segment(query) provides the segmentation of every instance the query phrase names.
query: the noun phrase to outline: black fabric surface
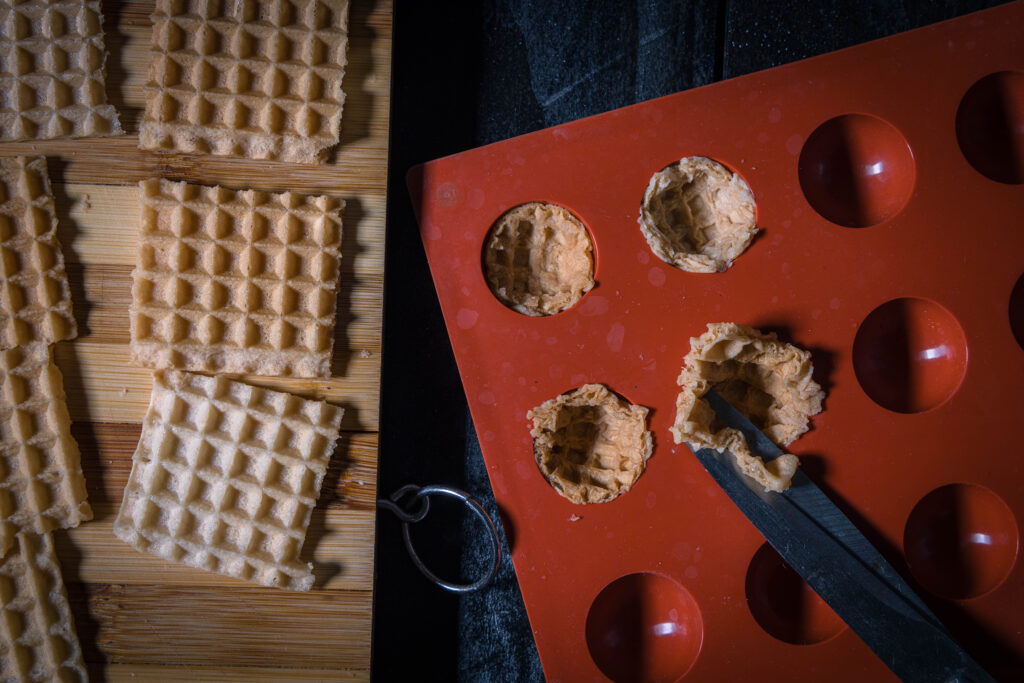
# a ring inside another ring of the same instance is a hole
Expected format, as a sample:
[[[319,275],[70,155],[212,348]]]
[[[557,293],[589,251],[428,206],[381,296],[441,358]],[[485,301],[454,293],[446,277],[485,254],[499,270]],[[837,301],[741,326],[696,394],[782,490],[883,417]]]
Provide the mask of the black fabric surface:
[[[485,0],[462,3],[396,0],[395,18],[379,476],[382,497],[407,483],[452,485],[470,492],[497,520],[497,513],[403,179],[407,170],[417,163],[655,97],[823,53],[998,4],[982,0],[937,2],[868,0],[777,3],[733,0],[701,3],[606,0]],[[378,517],[377,536],[373,670],[376,681],[543,681],[543,675],[510,559],[506,556],[497,580],[482,592],[458,597],[438,589],[421,576],[404,552],[399,521],[383,510]],[[438,501],[427,520],[414,528],[413,538],[424,559],[442,577],[465,580],[478,576],[488,564],[483,528],[456,505]]]

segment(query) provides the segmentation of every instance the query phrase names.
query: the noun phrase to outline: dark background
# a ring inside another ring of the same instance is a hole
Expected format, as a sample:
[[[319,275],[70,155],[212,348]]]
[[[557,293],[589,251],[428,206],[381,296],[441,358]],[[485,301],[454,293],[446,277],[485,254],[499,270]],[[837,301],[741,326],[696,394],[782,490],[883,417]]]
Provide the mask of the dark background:
[[[395,0],[380,449],[379,494],[385,497],[404,484],[447,484],[468,491],[498,517],[405,186],[404,175],[415,164],[659,96],[821,54],[999,4],[988,0],[828,1],[775,2],[751,0],[683,3],[664,0],[482,0],[478,2]],[[442,591],[423,578],[405,554],[398,520],[381,510],[377,530],[373,671],[375,680],[504,681],[544,680],[512,565],[506,556],[496,582],[481,592],[460,597]],[[427,520],[413,528],[413,537],[429,565],[445,579],[472,579],[486,570],[485,529],[456,506],[438,500]]]

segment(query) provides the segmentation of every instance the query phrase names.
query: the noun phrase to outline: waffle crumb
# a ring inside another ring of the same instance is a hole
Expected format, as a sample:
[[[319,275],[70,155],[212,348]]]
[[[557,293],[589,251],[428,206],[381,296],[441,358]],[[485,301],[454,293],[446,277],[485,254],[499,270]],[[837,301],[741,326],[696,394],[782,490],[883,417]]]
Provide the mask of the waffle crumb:
[[[224,378],[169,371],[154,373],[152,396],[114,529],[115,536],[137,549],[177,563],[268,586],[304,591],[313,585],[312,565],[298,559],[339,431],[343,410],[322,401],[306,400],[286,393],[262,389]]]
[[[552,315],[572,306],[595,285],[593,249],[589,234],[580,221],[564,208],[551,204],[534,202],[518,206],[507,212],[492,226],[485,242],[483,261],[486,279],[491,290],[504,305],[525,315],[536,316]]]
[[[780,447],[786,447],[809,429],[809,418],[821,411],[825,393],[812,378],[813,368],[810,353],[793,345],[779,341],[774,333],[764,334],[750,327],[733,323],[712,323],[700,337],[691,339],[691,347],[677,382],[681,389],[677,399],[677,412],[672,431],[676,443],[687,443],[691,449],[711,448],[731,452],[744,472],[764,486],[766,490],[781,491],[788,487],[799,463],[796,456],[786,453],[766,463],[752,454],[741,431],[722,426],[713,410],[702,397],[712,388],[746,417]]]
[[[641,229],[652,251],[665,262],[685,271],[703,273],[724,272],[749,245],[757,232],[753,194],[744,180],[718,162],[702,157],[687,157],[653,175],[644,194],[639,220]]]
[[[540,471],[553,488],[573,503],[585,504],[609,501],[628,491],[643,473],[653,448],[652,436],[646,427],[647,408],[630,404],[600,384],[587,384],[548,401],[528,412],[527,418],[533,420],[534,455]]]

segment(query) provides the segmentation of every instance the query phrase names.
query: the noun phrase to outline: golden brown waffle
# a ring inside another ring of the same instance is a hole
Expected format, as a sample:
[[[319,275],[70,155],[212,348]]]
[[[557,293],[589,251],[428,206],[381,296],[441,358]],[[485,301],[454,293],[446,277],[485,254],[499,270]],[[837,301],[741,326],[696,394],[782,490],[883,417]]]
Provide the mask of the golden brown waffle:
[[[88,502],[78,446],[70,434],[70,425],[60,371],[53,363],[48,346],[41,342],[0,352],[0,380],[2,387],[0,398],[0,555],[10,547],[17,532],[43,533],[59,527],[69,528],[93,517]]]
[[[16,547],[0,561],[0,680],[48,683],[52,681],[87,681],[87,675],[51,535],[18,534]]]
[[[122,132],[115,109],[107,103],[104,84],[105,53],[99,0],[56,1],[38,0],[0,0],[0,141],[37,140],[72,137],[118,135]]]
[[[699,338],[691,338],[691,350],[684,359],[684,366],[677,381],[681,388],[678,398],[675,422],[671,429],[676,443],[686,442],[692,449],[709,448],[731,452],[744,472],[770,490],[780,491],[787,488],[798,464],[797,456],[785,454],[767,463],[752,454],[741,432],[722,425],[710,406],[702,397],[712,388],[741,412],[780,447],[785,447],[809,429],[809,418],[821,411],[825,393],[812,378],[813,368],[810,353],[793,345],[778,341],[775,334],[765,334],[746,326],[733,323],[713,323]]]
[[[147,105],[140,129],[140,148],[180,152],[197,152],[306,163],[323,162],[327,149],[338,142],[344,94],[341,87],[346,61],[348,0],[286,0],[223,2],[216,0],[159,0],[154,15],[152,62],[146,91]]]
[[[57,238],[57,225],[52,194],[44,157],[18,157],[0,159],[0,282],[2,293],[0,304],[0,349],[36,341],[51,342],[74,338],[77,332],[63,257]]]
[[[179,563],[264,585],[296,590],[309,590],[313,581],[310,564],[298,560],[307,529],[338,434],[343,410],[324,402],[307,400],[285,393],[261,389],[223,378],[172,371],[155,373],[153,393],[114,530],[116,536],[139,550]]]
[[[718,272],[726,270],[751,242],[756,232],[754,199],[750,188],[742,178],[715,161],[702,157],[687,157],[654,174],[644,194],[639,221],[641,229],[652,251],[666,263],[689,272]]]
[[[651,434],[646,428],[647,408],[630,404],[599,384],[588,384],[546,402],[528,413],[528,419],[532,419],[535,457],[542,474],[557,491],[574,503],[585,504],[609,501],[628,491],[644,471],[653,446]]]
[[[214,372],[248,373],[269,376],[330,377],[340,253],[342,201],[330,197],[229,190],[161,180],[140,182],[141,220],[141,246],[133,278],[131,345],[133,361],[144,366]]]
[[[593,249],[589,235],[578,219],[562,207],[550,204],[534,202],[518,206],[504,214],[492,227],[486,240],[483,259],[486,279],[491,290],[506,306],[526,315],[536,316],[551,315],[572,306],[594,286]]]

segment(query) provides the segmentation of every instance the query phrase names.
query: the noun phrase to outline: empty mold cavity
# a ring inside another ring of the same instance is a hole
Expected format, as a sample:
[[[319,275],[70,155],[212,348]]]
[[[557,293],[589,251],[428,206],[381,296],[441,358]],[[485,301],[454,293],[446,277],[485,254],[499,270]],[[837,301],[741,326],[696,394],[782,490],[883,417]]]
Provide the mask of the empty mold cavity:
[[[1001,498],[990,490],[979,485],[958,483],[941,487],[928,494],[915,506],[908,519],[904,532],[904,551],[911,571],[920,584],[934,594],[951,599],[966,599],[980,596],[996,588],[1007,578],[1015,563],[1019,544],[1018,530],[1012,511]]]
[[[980,173],[994,181],[1010,184],[1024,184],[1024,73],[1013,71],[1003,71],[988,75],[977,82],[966,92],[958,108],[956,119],[956,133],[960,148],[968,162]]]
[[[506,306],[522,314],[533,316],[553,315],[574,305],[594,286],[594,266],[593,245],[589,234],[579,219],[562,207],[548,203],[532,202],[517,206],[504,214],[492,225],[485,240],[482,257],[485,278],[493,294]]]
[[[915,182],[915,166],[911,149],[901,133],[890,124],[876,117],[862,114],[847,114],[829,120],[818,127],[805,142],[799,158],[798,171],[800,185],[807,200],[822,217],[841,226],[857,228],[875,225],[891,218],[901,211],[912,194]]]
[[[628,491],[643,473],[653,448],[652,435],[646,428],[647,408],[631,404],[599,384],[588,384],[550,400],[528,412],[527,418],[533,420],[534,453],[538,467],[550,485],[564,497],[577,504],[599,503],[609,501]]]
[[[1024,350],[1024,274],[1017,281],[1011,293],[1009,304],[1009,319],[1012,332],[1018,344]]]
[[[651,249],[660,259],[677,268],[692,272],[724,272],[748,246],[756,233],[754,197],[747,183],[738,175],[716,161],[702,157],[688,157],[666,167],[652,176],[643,196],[639,221],[641,230]]]
[[[822,642],[835,636],[846,628],[845,624],[828,605],[784,560],[768,543],[762,545],[754,555],[748,568],[745,585],[748,606],[757,623],[768,633],[779,640],[796,645],[806,645]]]
[[[586,622],[586,639],[589,651],[595,663],[604,674],[617,683],[665,683],[677,680],[688,672],[699,656],[703,635],[703,623],[698,605],[687,589],[667,576],[651,573],[637,573],[621,577],[604,588],[591,605]]]
[[[963,331],[954,316],[942,306],[927,299],[909,297],[891,300],[872,311],[860,325],[853,344],[853,364],[858,381],[869,397],[884,408],[901,413],[918,413],[940,406],[958,390],[966,370],[968,351]]]

